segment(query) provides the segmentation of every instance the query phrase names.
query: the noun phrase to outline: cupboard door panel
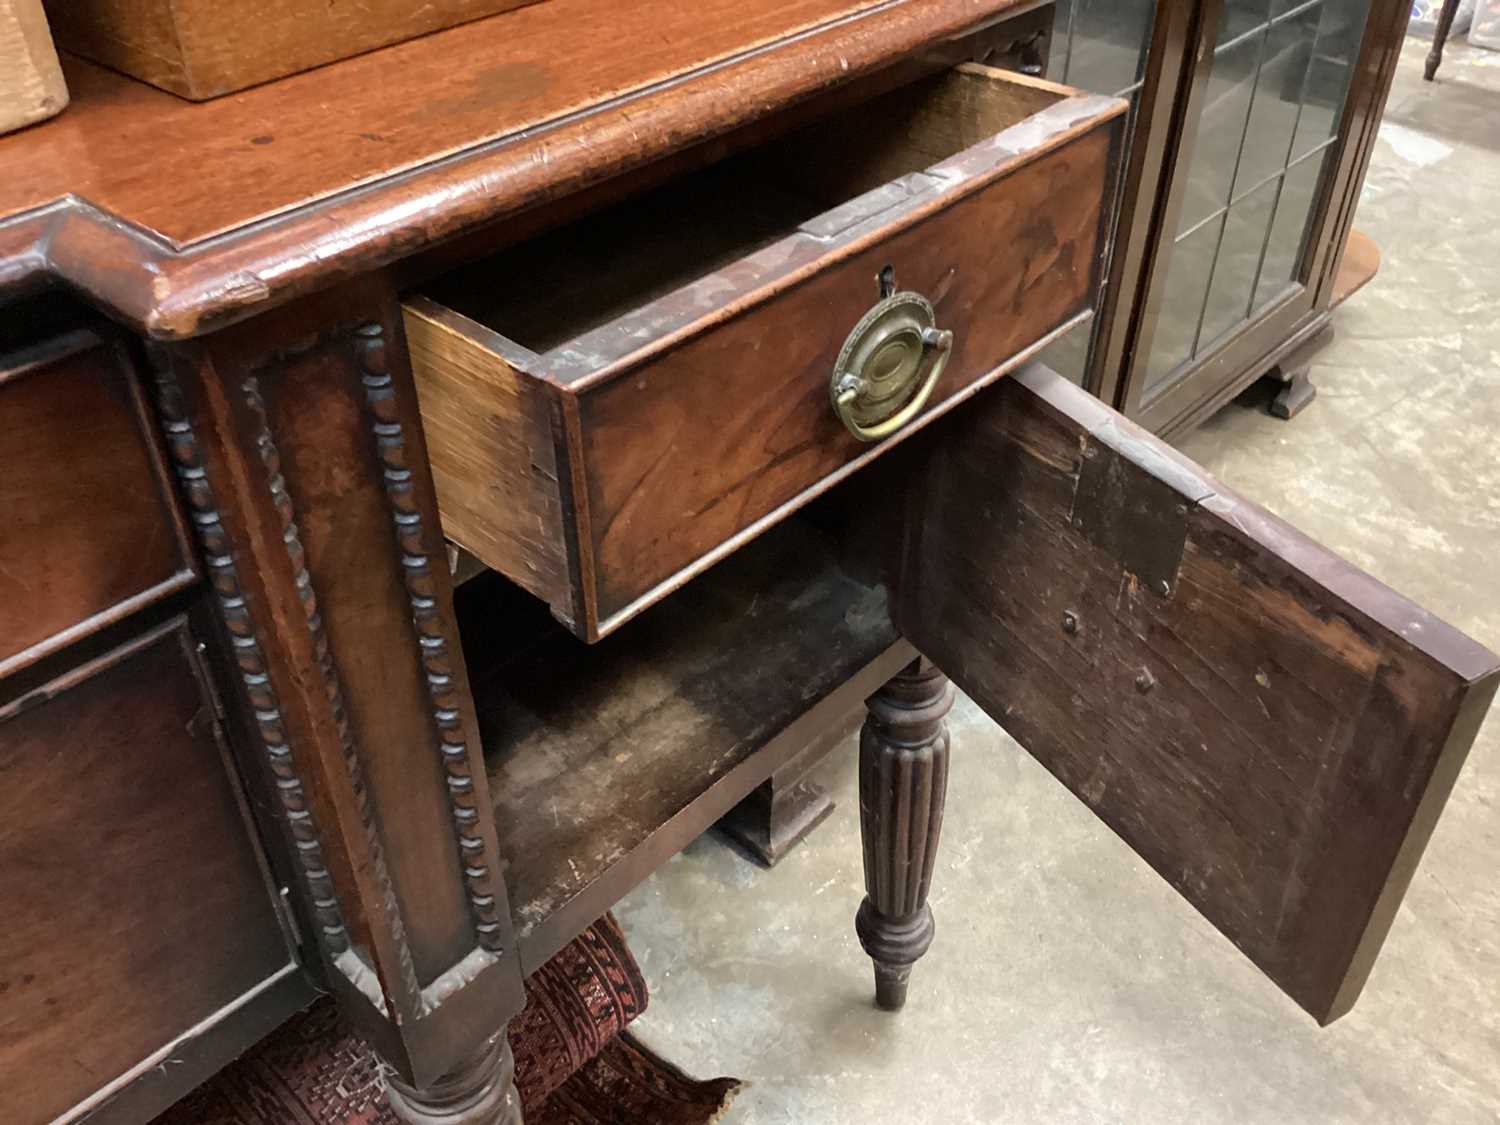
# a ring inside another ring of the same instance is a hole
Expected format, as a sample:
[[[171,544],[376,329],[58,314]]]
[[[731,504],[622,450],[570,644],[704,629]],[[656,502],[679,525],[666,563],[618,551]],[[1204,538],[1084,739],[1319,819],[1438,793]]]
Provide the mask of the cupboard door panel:
[[[29,348],[0,355],[0,466],[0,676],[6,675],[194,582],[195,568],[169,480],[157,454],[155,437],[124,349],[88,330],[77,330]]]
[[[1159,441],[1045,368],[1034,365],[978,398],[933,436],[925,472],[914,473],[911,519],[895,584],[894,611],[899,628],[1299,1004],[1325,1024],[1349,1009],[1361,987],[1497,685],[1497,656],[1227,489]]]
[[[213,715],[191,653],[192,636],[181,617],[16,699],[0,699],[0,989],[0,1120],[10,1123],[73,1120],[152,1067],[176,1066],[174,1045],[207,1029],[292,969],[292,958],[214,727]]]

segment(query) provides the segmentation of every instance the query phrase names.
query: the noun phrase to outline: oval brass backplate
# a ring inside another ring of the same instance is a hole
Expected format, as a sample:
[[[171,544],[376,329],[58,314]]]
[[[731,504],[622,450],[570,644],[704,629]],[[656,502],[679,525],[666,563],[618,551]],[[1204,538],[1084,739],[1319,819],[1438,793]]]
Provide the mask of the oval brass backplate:
[[[899,292],[883,298],[863,316],[847,338],[836,361],[829,391],[837,415],[854,436],[862,441],[877,441],[896,431],[919,413],[932,391],[951,351],[952,333],[936,329],[932,304],[915,292]]]

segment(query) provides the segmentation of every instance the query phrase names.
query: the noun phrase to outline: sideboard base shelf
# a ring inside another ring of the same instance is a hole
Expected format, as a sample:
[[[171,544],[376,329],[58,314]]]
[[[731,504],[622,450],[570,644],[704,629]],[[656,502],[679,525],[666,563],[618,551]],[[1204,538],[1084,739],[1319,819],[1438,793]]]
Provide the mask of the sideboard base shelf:
[[[855,580],[840,570],[827,538],[795,519],[768,534],[598,645],[586,646],[550,618],[545,607],[494,573],[475,578],[457,591],[456,602],[487,758],[501,854],[507,857],[513,919],[526,971],[540,964],[641,880],[744,799],[822,730],[875,690],[913,656],[889,622],[884,588]]]

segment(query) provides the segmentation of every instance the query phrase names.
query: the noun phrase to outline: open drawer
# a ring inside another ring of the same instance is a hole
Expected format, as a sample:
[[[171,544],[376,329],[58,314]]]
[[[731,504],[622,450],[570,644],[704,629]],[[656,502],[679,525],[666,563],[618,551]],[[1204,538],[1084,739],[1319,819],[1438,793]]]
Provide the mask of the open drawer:
[[[837,111],[780,138],[446,276],[406,302],[406,326],[445,534],[543,600],[579,637],[596,640],[722,556],[1018,363],[1089,313],[1099,279],[1113,153],[1124,104],[979,65],[965,65]]]

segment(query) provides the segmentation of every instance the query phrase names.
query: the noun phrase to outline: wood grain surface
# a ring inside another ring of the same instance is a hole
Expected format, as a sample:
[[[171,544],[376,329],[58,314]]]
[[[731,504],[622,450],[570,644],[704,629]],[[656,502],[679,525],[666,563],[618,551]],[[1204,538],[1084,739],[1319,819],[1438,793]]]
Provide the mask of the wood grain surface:
[[[0,465],[0,641],[0,676],[28,664],[196,581],[196,566],[136,378],[120,346],[81,329],[0,358]]]
[[[445,536],[530,592],[552,604],[564,620],[580,621],[580,610],[568,564],[563,495],[553,431],[554,399],[534,378],[516,370],[499,350],[498,340],[475,338],[471,322],[428,298],[416,296],[404,302],[404,319]]]
[[[57,42],[67,50],[191,99],[206,99],[513,8],[538,0],[431,0],[415,5],[406,0],[355,0],[346,3],[321,0],[131,0],[47,0]]]
[[[0,134],[49,118],[59,112],[68,104],[68,93],[41,0],[0,0]]]
[[[213,712],[190,654],[193,638],[179,619],[17,700],[0,696],[0,898],[8,920],[0,933],[0,1104],[10,1122],[49,1122],[102,1090],[179,1037],[286,968],[292,959],[214,728]]]
[[[898,285],[930,297],[940,326],[955,332],[954,350],[924,419],[973,384],[998,376],[1026,349],[1089,308],[1095,280],[1110,134],[1101,129],[881,238],[802,281],[768,293],[763,302],[578,397],[578,415],[600,628],[630,612],[636,601],[727,539],[873,450],[847,433],[828,403],[829,377],[846,334],[879,296],[875,281],[885,266],[893,265]]]
[[[747,537],[909,435],[1089,310],[1097,282],[1109,158],[1123,104],[971,64],[921,80],[526,243],[439,280],[406,307],[416,346],[413,354],[448,531],[479,557],[548,601],[586,640],[605,635]],[[938,326],[954,333],[954,350],[926,412],[888,441],[868,446],[848,434],[829,405],[829,378],[847,333],[879,298],[880,276],[933,301]],[[539,439],[561,429],[550,460]],[[554,583],[567,559],[566,597]]]
[[[70,63],[67,72],[76,104],[48,127],[0,139],[0,290],[61,278],[150,334],[167,339],[193,335],[359,270],[371,269],[546,199],[559,197],[757,119],[772,110],[893,63],[913,51],[995,20],[1019,0],[616,0],[549,0],[196,106],[88,63]]]
[[[937,434],[919,486],[894,611],[901,630],[1283,989],[1322,1023],[1338,1017],[1354,1004],[1500,678],[1500,658],[1214,481],[1161,443],[1047,369],[1035,367],[999,384]],[[1175,519],[1180,561],[1160,586],[1122,567],[1110,536],[1097,533],[1085,484],[1092,478],[1106,491],[1116,512],[1136,512],[1160,539]]]

